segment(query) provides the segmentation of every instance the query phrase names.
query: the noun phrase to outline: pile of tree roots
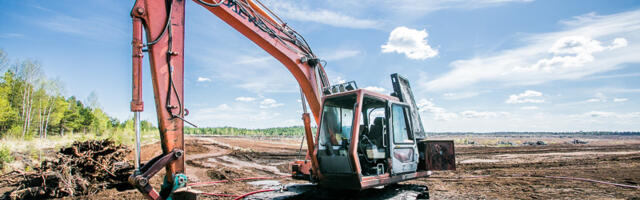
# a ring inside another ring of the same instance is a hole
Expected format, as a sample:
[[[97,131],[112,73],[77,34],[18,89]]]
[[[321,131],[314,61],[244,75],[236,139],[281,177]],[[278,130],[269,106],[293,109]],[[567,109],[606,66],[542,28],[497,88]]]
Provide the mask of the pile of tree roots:
[[[55,198],[70,196],[78,196],[94,194],[102,190],[111,188],[124,189],[131,187],[127,181],[128,177],[133,172],[133,167],[125,157],[132,151],[126,147],[121,145],[117,145],[111,140],[94,141],[75,142],[69,147],[63,148],[56,154],[54,159],[42,161],[41,165],[28,172],[14,171],[0,176],[0,184],[8,185],[16,188],[3,194],[0,199],[32,199]]]

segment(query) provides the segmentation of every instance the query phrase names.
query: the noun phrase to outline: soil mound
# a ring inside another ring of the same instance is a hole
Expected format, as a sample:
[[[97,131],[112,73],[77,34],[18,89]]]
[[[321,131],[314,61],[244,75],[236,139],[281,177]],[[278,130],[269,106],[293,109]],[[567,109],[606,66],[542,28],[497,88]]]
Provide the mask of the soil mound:
[[[74,142],[71,146],[64,148],[57,152],[54,160],[46,160],[42,162],[40,167],[36,168],[31,172],[24,172],[16,171],[0,176],[0,184],[6,184],[17,188],[15,190],[7,192],[0,197],[0,199],[30,199],[59,198],[67,196],[78,196],[94,194],[102,190],[111,188],[126,189],[131,187],[127,181],[128,177],[132,172],[134,167],[125,157],[131,152],[127,147],[120,145],[116,145],[113,141],[107,140],[93,140],[82,142]]]
[[[231,180],[242,177],[241,173],[229,168],[223,167],[221,168],[216,168],[208,170],[206,172],[209,177],[214,180]]]

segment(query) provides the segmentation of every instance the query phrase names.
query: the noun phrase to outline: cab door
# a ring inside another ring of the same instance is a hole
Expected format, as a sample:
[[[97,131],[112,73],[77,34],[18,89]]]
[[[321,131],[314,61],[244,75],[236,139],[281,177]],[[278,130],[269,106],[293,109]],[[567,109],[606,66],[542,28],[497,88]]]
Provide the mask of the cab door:
[[[392,162],[392,168],[391,173],[396,174],[414,172],[417,170],[419,157],[418,155],[418,151],[411,125],[411,116],[409,106],[405,104],[394,103],[390,103],[390,112],[391,116],[389,120],[389,134],[390,154]]]

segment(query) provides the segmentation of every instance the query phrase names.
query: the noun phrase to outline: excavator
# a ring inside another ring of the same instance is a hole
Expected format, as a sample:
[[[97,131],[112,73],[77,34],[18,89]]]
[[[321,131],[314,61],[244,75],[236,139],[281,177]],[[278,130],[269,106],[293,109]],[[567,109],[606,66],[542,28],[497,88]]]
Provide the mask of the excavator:
[[[327,63],[315,55],[305,38],[284,22],[259,0],[192,0],[232,27],[283,64],[294,77],[300,87],[303,111],[302,118],[308,151],[304,160],[293,161],[290,166],[292,177],[311,181],[321,188],[345,190],[361,190],[429,176],[433,170],[455,170],[455,153],[452,141],[427,140],[427,135],[422,124],[417,106],[408,80],[397,74],[390,75],[394,91],[389,95],[358,88],[354,81],[331,85],[324,69]],[[185,147],[183,131],[184,123],[193,124],[184,119],[189,113],[184,104],[184,56],[185,0],[136,0],[130,14],[132,19],[132,97],[130,108],[134,115],[136,139],[135,170],[128,181],[148,199],[172,199],[176,190],[187,187],[188,178],[185,173]],[[144,52],[148,54],[162,150],[161,154],[142,164],[140,160],[140,114],[144,109],[142,98],[142,65]],[[167,171],[159,193],[148,181],[163,168]],[[314,137],[311,125],[311,117],[307,109],[307,103],[318,130]]]

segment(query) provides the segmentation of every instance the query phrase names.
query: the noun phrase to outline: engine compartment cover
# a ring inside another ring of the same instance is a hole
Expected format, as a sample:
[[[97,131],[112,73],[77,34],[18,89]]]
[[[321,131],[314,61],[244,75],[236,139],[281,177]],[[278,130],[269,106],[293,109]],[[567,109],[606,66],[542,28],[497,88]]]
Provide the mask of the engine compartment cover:
[[[456,170],[455,159],[455,153],[454,142],[451,140],[426,140],[418,142],[418,146],[420,153],[419,170],[429,170],[433,171],[444,170]]]

